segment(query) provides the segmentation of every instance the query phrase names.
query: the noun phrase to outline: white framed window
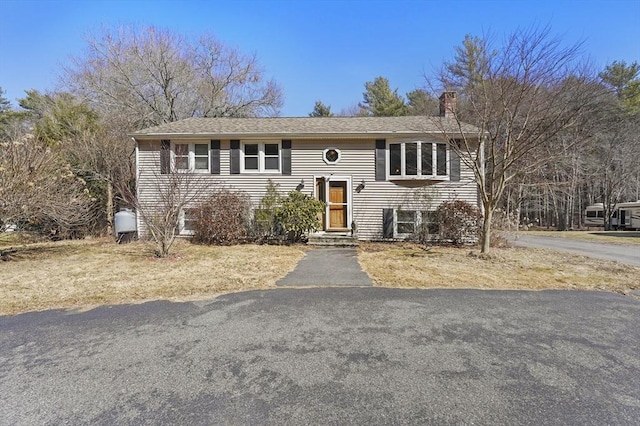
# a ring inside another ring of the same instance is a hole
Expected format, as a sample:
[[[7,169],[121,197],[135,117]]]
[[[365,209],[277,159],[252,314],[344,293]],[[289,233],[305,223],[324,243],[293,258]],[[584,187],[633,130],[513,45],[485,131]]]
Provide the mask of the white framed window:
[[[178,231],[179,235],[187,236],[194,235],[195,229],[195,223],[196,219],[195,215],[196,211],[195,209],[189,209],[185,208],[180,211],[178,218]]]
[[[341,160],[341,152],[338,148],[330,147],[323,150],[323,161],[327,164],[331,165],[336,164]]]
[[[417,212],[413,210],[401,210],[397,209],[399,210],[395,210],[394,230],[394,234],[399,235],[409,235],[414,233],[417,228]]]
[[[394,238],[406,238],[426,227],[429,234],[434,234],[438,233],[438,225],[435,219],[435,211],[425,211],[402,209],[394,209]]]
[[[450,172],[450,151],[448,144],[440,142],[410,141],[404,141],[402,142],[389,142],[387,146],[387,177],[389,180],[400,179],[431,179],[448,180]]]
[[[172,143],[171,155],[172,157],[172,166],[174,171],[183,172],[196,172],[207,173],[210,171],[209,148],[209,143]]]
[[[264,142],[246,142],[242,144],[241,155],[241,173],[281,173],[281,143],[278,141],[266,141]]]

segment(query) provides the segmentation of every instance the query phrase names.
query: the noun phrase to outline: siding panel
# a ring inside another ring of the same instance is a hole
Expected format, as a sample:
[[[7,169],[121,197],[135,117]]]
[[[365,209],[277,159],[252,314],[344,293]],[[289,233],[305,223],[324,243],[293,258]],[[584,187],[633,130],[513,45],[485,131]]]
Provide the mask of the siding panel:
[[[276,174],[230,174],[230,140],[222,140],[220,146],[220,175],[202,174],[193,174],[203,198],[220,188],[242,191],[249,195],[252,203],[257,205],[266,192],[267,178],[279,185],[280,192],[285,194],[303,184],[302,193],[314,195],[314,177],[350,176],[352,181],[353,209],[353,219],[357,225],[359,238],[369,240],[383,238],[383,210],[396,208],[434,210],[441,202],[454,199],[463,200],[477,206],[477,189],[472,172],[461,166],[460,180],[455,182],[415,181],[376,181],[376,149],[375,140],[328,140],[293,140],[291,152],[291,176]],[[151,207],[158,198],[158,187],[165,177],[160,175],[160,141],[139,142],[139,196],[141,201]],[[329,147],[337,147],[341,152],[341,161],[336,164],[326,164],[323,160],[323,150]],[[358,193],[355,188],[364,181],[364,188]]]

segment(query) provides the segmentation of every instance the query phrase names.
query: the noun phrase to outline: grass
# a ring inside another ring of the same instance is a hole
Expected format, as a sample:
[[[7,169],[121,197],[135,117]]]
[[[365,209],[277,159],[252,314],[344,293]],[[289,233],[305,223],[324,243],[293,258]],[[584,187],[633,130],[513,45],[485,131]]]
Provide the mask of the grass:
[[[150,248],[140,242],[118,245],[110,239],[101,239],[35,243],[13,236],[4,238],[0,233],[0,252],[9,247],[18,248],[9,254],[10,261],[0,261],[0,315],[57,308],[85,309],[104,304],[133,303],[159,299],[180,301],[210,298],[223,293],[254,289],[273,288],[277,280],[293,269],[307,248],[300,246],[270,246],[246,245],[223,247],[202,246],[179,241],[174,250],[176,254],[165,259],[155,259]],[[640,268],[553,251],[527,248],[494,248],[490,255],[480,255],[476,248],[434,247],[427,249],[415,244],[362,243],[358,250],[358,259],[363,269],[378,286],[414,288],[549,289],[603,290],[623,293],[631,289],[640,289]]]
[[[304,253],[305,248],[298,246],[271,246],[245,245],[225,247],[202,246],[179,241],[173,252],[177,254],[164,259],[156,259],[148,247],[140,242],[117,246],[111,239],[96,239],[28,244],[20,247],[18,251],[10,255],[10,261],[0,261],[0,314],[14,314],[27,311],[37,311],[54,308],[87,308],[98,305],[139,302],[158,299],[179,300],[192,300],[211,297],[218,294],[240,290],[272,288],[277,280],[293,269]],[[0,250],[17,241],[0,240]]]
[[[448,247],[434,247],[426,250],[415,244],[396,245],[379,243],[365,243],[359,247],[359,260],[363,269],[378,286],[393,287],[436,288],[526,289],[570,289],[615,291],[623,293],[631,289],[640,289],[640,268],[542,249],[520,248],[496,248],[488,255],[480,255],[477,249]]]
[[[543,231],[538,230],[534,231],[521,231],[514,234],[517,235],[528,235],[563,238],[606,243],[640,245],[640,232],[636,231],[551,231]]]

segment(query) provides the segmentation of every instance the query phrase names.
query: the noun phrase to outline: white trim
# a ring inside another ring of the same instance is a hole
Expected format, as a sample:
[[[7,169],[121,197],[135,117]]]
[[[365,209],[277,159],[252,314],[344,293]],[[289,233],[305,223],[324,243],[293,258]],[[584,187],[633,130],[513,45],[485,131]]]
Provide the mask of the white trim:
[[[140,184],[139,186],[140,178],[140,170],[139,147],[139,143],[136,139],[135,151],[136,173],[136,180],[135,184],[136,188],[136,199],[139,204],[140,196],[139,192],[140,190]],[[136,206],[135,212],[136,216],[136,225],[137,237],[140,238],[141,220],[139,212],[138,213],[139,206]],[[114,230],[115,232],[115,225]]]
[[[211,161],[211,154],[210,143],[195,141],[187,142],[189,141],[172,140],[170,147],[170,163],[172,172],[185,173],[210,173]],[[207,169],[195,169],[195,161],[196,157],[195,150],[195,145],[207,145]],[[178,145],[188,145],[187,160],[187,169],[176,169],[176,159],[175,146]]]
[[[322,157],[324,162],[329,165],[333,165],[337,164],[341,161],[342,157],[341,150],[335,147],[328,147],[323,150],[323,157]],[[336,160],[334,161],[329,161],[326,157],[327,153],[332,150],[336,151],[338,156]]]
[[[385,158],[386,170],[385,169],[386,179],[390,181],[397,180],[428,180],[449,181],[450,177],[451,149],[448,142],[440,141],[415,140],[386,140]],[[415,143],[417,144],[417,170],[416,175],[406,175],[406,144]],[[390,153],[390,145],[400,144],[401,175],[392,175],[390,172],[391,168]],[[430,174],[422,174],[422,153],[423,145],[431,144],[432,156],[432,169]],[[445,162],[446,170],[446,175],[437,175],[437,144],[442,144],[446,146]]]
[[[248,140],[242,140],[240,143],[240,174],[282,174],[282,140],[262,140],[258,141]],[[245,169],[245,145],[258,145],[258,170],[250,169]],[[270,144],[278,145],[278,169],[265,169],[266,159],[265,146]]]
[[[192,230],[186,230],[185,227],[185,223],[186,211],[184,210],[189,210],[189,208],[182,208],[179,213],[178,216],[178,235],[181,236],[193,236],[195,232]]]
[[[393,208],[393,238],[406,238],[412,235],[417,231],[418,231],[424,222],[423,213],[434,213],[435,211],[428,210],[417,208]],[[398,232],[398,219],[397,217],[398,211],[406,211],[414,213],[414,233],[402,233]]]
[[[345,229],[351,232],[353,220],[353,197],[352,176],[342,175],[313,175],[313,194],[314,198],[318,199],[318,195],[316,189],[316,185],[317,179],[324,179],[325,191],[325,215],[325,222],[323,225],[323,231],[331,231],[330,225],[330,215],[328,198],[329,198],[329,181],[340,182],[346,182],[347,208],[347,221]],[[339,229],[343,231],[343,228]]]

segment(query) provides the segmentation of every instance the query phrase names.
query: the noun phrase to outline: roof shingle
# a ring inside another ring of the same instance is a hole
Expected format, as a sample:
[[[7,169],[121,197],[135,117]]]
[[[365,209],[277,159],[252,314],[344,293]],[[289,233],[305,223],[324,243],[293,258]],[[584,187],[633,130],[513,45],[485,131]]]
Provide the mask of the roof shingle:
[[[445,130],[450,133],[459,133],[458,123],[454,119],[439,117],[415,116],[404,116],[400,117],[285,117],[263,118],[189,118],[137,131],[130,135],[137,139],[148,139],[153,137],[178,136],[210,136],[214,135],[223,136],[260,136],[267,135],[289,137],[297,136],[346,135],[344,136],[435,133],[441,133]],[[461,127],[464,132],[469,134],[476,133],[478,129],[474,126],[462,123]]]

